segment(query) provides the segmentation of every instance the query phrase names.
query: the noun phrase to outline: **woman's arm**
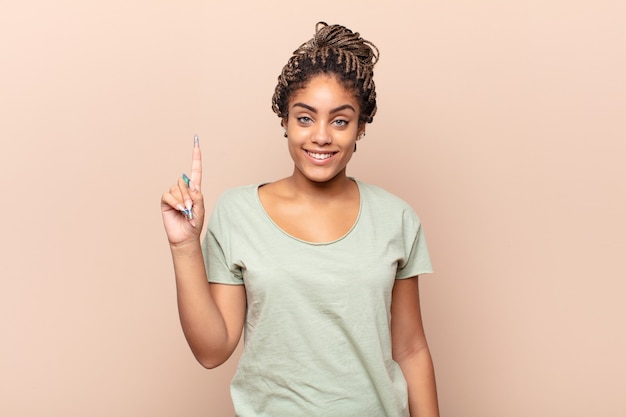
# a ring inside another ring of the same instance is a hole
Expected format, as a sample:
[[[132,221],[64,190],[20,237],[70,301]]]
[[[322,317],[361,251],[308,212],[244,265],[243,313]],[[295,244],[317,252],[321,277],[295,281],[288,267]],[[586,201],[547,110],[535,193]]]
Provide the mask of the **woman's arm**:
[[[410,417],[439,417],[437,394],[434,370],[422,323],[420,308],[418,276],[410,278],[396,280],[394,286],[392,294],[391,317],[392,350],[393,358],[400,366],[408,385]]]
[[[161,203],[163,222],[170,246],[175,273],[179,314],[184,334],[195,357],[204,366],[208,368],[216,367],[228,359],[236,347],[240,338],[245,316],[246,299],[244,285],[236,286],[209,284],[201,248],[200,237],[205,215],[203,196],[201,192],[202,168],[200,147],[196,137],[194,144],[191,173],[191,178],[187,182],[182,178],[162,196]]]
[[[229,358],[235,349],[240,339],[244,322],[246,303],[245,289],[243,285],[210,284],[207,280],[201,246],[199,241],[182,247],[172,247],[172,252],[176,281],[178,307],[181,325],[187,341],[194,355],[200,364],[207,368],[214,368],[220,365]]]

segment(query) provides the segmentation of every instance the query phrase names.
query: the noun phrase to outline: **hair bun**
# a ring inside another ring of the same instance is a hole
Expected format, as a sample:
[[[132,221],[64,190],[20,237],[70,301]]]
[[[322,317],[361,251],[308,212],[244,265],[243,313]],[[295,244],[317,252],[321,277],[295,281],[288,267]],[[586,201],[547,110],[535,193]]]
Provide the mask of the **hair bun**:
[[[354,32],[347,28],[341,25],[329,25],[325,22],[321,21],[316,24],[315,28],[316,32],[313,38],[299,47],[294,53],[296,55],[307,54],[315,50],[319,50],[328,48],[351,53],[355,55],[362,65],[372,68],[378,60],[379,56],[379,52],[374,44],[360,37],[359,32]]]

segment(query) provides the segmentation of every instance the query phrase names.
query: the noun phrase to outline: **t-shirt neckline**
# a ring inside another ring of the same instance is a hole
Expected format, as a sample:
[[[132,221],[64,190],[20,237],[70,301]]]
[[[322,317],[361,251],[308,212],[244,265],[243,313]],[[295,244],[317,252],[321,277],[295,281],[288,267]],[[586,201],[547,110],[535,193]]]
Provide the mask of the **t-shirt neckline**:
[[[258,184],[254,187],[255,199],[259,208],[270,223],[280,232],[284,235],[294,240],[307,245],[314,246],[326,246],[334,244],[347,238],[357,226],[361,217],[364,203],[363,192],[363,188],[360,181],[352,177],[347,177],[351,180],[354,181],[357,186],[359,194],[359,210],[352,226],[345,234],[334,240],[325,242],[311,242],[294,236],[283,229],[274,221],[266,210],[261,201],[259,195],[259,188],[269,183],[262,183]]]

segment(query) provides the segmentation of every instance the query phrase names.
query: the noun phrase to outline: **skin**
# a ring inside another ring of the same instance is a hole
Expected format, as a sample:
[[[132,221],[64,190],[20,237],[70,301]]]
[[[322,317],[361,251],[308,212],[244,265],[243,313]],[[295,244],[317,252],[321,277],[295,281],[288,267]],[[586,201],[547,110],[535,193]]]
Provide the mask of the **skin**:
[[[287,146],[294,163],[294,169],[290,176],[259,188],[259,196],[266,211],[278,226],[293,236],[311,242],[326,242],[338,239],[350,230],[357,218],[360,202],[358,187],[346,174],[346,168],[353,155],[355,142],[365,127],[359,123],[359,106],[353,94],[347,90],[332,76],[320,75],[315,77],[303,88],[295,92],[289,101],[289,115],[282,121],[287,133]],[[200,147],[195,147],[193,153],[190,187],[181,179],[162,196],[163,221],[169,241],[174,264],[180,320],[185,336],[194,355],[203,366],[212,369],[227,360],[235,349],[242,334],[246,309],[245,286],[208,284],[201,250],[200,236],[205,214],[201,190],[202,168]],[[421,319],[418,276],[395,282],[392,294],[391,316],[392,351],[394,360],[400,365],[408,384],[410,413],[411,417],[435,417],[439,415],[433,366]],[[180,212],[180,208],[193,206],[194,219],[188,221]]]

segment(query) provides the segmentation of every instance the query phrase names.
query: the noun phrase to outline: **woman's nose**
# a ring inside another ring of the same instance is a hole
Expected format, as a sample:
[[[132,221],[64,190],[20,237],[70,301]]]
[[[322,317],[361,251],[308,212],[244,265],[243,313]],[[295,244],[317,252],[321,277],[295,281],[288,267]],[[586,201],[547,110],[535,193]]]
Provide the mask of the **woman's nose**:
[[[322,145],[329,144],[332,142],[332,138],[329,131],[326,127],[322,126],[321,126],[315,130],[313,134],[312,141],[315,143]]]

